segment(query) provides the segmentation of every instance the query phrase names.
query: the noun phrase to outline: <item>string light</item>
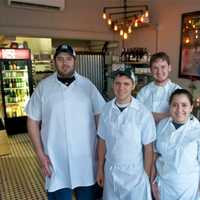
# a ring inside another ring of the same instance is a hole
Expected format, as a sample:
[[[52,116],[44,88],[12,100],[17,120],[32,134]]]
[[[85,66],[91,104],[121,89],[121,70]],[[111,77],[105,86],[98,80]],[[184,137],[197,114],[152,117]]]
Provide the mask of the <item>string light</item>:
[[[123,38],[126,39],[128,38],[128,34],[125,32],[124,31]]]
[[[128,38],[128,34],[131,34],[132,33],[134,29],[149,23],[149,15],[148,6],[146,5],[127,5],[127,0],[123,0],[123,6],[116,6],[108,7],[104,7],[103,10],[102,18],[105,20],[107,20],[107,23],[111,28],[114,32],[119,32],[123,39],[127,39]]]

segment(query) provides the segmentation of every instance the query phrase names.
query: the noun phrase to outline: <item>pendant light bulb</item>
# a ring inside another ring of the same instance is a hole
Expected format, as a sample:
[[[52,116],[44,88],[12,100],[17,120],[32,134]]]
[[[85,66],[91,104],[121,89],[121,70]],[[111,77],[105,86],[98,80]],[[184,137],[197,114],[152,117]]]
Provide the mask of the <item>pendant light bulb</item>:
[[[120,32],[120,36],[123,36],[124,31],[121,29]]]
[[[190,43],[190,39],[188,38],[186,38],[185,43],[188,44]]]
[[[125,32],[124,31],[123,38],[126,39],[128,38],[128,34]]]
[[[143,14],[140,18],[140,20],[143,24],[144,20],[144,18]]]
[[[102,16],[103,19],[105,20],[107,17],[105,11]]]
[[[134,26],[137,27],[138,27],[138,20],[135,20]]]
[[[118,30],[118,26],[116,25],[114,25],[114,31],[117,31]]]
[[[112,23],[111,19],[109,17],[108,21],[108,25],[111,25]]]
[[[131,33],[132,31],[131,24],[128,29],[128,33]]]
[[[148,10],[146,10],[144,15],[145,15],[146,18],[150,17],[149,16],[149,14]]]

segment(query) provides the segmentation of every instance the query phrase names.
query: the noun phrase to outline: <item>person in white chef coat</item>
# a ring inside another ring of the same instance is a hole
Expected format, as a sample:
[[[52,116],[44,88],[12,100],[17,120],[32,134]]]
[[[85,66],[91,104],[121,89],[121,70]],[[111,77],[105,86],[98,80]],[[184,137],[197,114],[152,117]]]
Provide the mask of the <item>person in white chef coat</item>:
[[[99,137],[98,146],[98,160],[97,183],[104,188],[103,195],[103,200],[151,200],[151,193],[149,180],[150,172],[152,165],[153,151],[152,144],[155,139],[156,132],[155,127],[155,123],[152,114],[136,99],[132,97],[131,93],[135,86],[135,78],[131,68],[122,65],[113,73],[114,77],[113,88],[116,97],[105,105],[100,117],[98,132]]]
[[[152,175],[154,179],[153,190],[154,195],[157,200],[199,200],[200,198],[199,192],[200,170],[200,124],[199,120],[192,115],[193,103],[192,96],[187,90],[183,89],[176,89],[172,94],[169,101],[170,105],[170,112],[171,116],[162,120],[158,125],[157,130],[156,150],[157,152],[156,169]]]
[[[42,171],[46,179],[46,188],[49,200],[71,200],[73,192],[78,200],[95,200],[96,188],[96,164],[95,160],[96,144],[96,127],[99,114],[105,103],[101,95],[94,85],[86,78],[78,74],[75,70],[75,66],[76,54],[73,48],[69,45],[64,43],[57,47],[54,57],[56,72],[39,83],[25,109],[28,117],[28,132],[34,147],[41,166]]]
[[[172,70],[172,69],[169,56],[164,52],[159,52],[152,55],[150,61],[150,67],[152,75],[154,79],[155,80],[151,82],[142,88],[139,92],[137,96],[137,99],[145,105],[153,114],[156,123],[157,123],[162,119],[169,116],[169,105],[168,101],[171,94],[175,89],[180,88],[180,86],[175,83],[174,83],[169,79],[169,75]]]

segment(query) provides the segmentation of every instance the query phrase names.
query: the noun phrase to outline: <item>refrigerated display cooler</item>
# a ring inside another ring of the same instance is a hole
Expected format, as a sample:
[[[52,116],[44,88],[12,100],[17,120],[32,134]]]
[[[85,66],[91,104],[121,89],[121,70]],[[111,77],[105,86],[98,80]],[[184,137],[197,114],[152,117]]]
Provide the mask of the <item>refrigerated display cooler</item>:
[[[2,99],[4,111],[4,120],[6,129],[8,134],[12,134],[23,133],[27,132],[26,123],[27,118],[24,109],[33,91],[32,84],[31,60],[31,54],[29,49],[0,49],[0,75]]]

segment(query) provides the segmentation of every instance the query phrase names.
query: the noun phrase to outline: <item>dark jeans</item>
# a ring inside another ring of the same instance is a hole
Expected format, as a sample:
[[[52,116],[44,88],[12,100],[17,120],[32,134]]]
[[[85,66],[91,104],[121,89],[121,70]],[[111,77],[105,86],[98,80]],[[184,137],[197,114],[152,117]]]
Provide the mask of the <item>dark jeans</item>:
[[[77,200],[97,200],[95,199],[100,198],[102,193],[101,188],[100,189],[96,183],[95,185],[84,187],[78,187],[72,190],[73,189],[65,188],[61,189],[54,192],[48,192],[48,200],[72,200],[72,195],[74,192],[76,199]]]

